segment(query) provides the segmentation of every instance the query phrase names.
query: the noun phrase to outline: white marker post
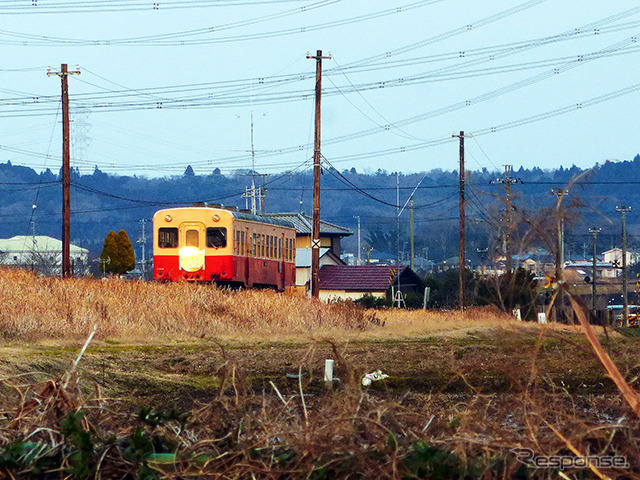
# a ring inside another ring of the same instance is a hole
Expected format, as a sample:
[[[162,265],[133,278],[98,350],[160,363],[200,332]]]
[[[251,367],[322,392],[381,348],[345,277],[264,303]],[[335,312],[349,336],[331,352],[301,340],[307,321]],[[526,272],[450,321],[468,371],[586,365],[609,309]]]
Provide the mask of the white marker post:
[[[330,359],[326,359],[325,362],[325,370],[324,377],[325,385],[330,388],[332,387],[333,383],[333,378],[334,360]]]

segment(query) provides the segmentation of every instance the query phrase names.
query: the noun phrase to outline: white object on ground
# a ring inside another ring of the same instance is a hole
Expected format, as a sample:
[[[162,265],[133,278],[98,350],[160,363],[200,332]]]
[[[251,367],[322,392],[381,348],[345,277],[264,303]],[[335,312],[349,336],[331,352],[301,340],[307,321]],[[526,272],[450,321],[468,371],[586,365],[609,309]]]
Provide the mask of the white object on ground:
[[[361,382],[364,387],[369,386],[374,381],[379,381],[389,377],[389,375],[383,374],[381,370],[377,370],[377,371],[367,374],[363,377]]]

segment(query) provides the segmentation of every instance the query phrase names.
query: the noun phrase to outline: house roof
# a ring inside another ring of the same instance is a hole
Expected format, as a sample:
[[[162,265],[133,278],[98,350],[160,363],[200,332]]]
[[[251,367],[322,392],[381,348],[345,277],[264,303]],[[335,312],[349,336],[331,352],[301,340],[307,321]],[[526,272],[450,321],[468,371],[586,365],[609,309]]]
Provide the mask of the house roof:
[[[35,252],[45,252],[62,253],[62,243],[60,240],[46,236],[25,236],[19,235],[8,239],[0,239],[0,251],[7,253]],[[74,245],[70,245],[70,252],[74,254],[88,254],[88,249],[82,248]]]
[[[301,213],[265,213],[264,216],[291,222],[299,235],[312,235],[312,218]],[[320,220],[320,235],[329,236],[337,236],[341,237],[353,235],[352,231],[346,228]]]
[[[348,266],[346,265],[324,265],[319,271],[319,289],[330,290],[363,291],[387,291],[397,278],[397,272],[400,268],[400,274],[411,270],[406,266],[378,265]]]
[[[593,261],[586,261],[581,261],[566,263],[563,268],[567,269],[572,268],[593,268]],[[609,262],[599,261],[599,259],[596,263],[596,268],[611,268],[613,265]]]

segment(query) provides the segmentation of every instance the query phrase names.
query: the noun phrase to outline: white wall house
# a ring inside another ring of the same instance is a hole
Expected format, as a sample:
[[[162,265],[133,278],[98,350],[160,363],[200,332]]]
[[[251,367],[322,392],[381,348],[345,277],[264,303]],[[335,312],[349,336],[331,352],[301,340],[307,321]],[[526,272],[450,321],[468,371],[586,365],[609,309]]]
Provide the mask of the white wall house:
[[[306,295],[310,294],[309,287],[310,289],[311,272],[312,252],[312,248],[296,248],[296,286],[299,293]],[[319,266],[320,268],[326,265],[344,265],[344,262],[339,258],[328,248],[319,248]]]
[[[604,262],[610,264],[616,268],[607,271],[603,271],[603,277],[608,278],[614,278],[622,275],[622,248],[614,248],[603,253],[604,258]],[[635,264],[640,260],[640,254],[636,252],[626,251],[626,261],[628,266]]]
[[[31,269],[47,275],[61,274],[62,258],[62,241],[46,236],[15,236],[8,239],[0,239],[0,264],[5,265]],[[74,245],[70,245],[70,251],[71,261],[76,274],[85,274],[88,269],[88,250]]]

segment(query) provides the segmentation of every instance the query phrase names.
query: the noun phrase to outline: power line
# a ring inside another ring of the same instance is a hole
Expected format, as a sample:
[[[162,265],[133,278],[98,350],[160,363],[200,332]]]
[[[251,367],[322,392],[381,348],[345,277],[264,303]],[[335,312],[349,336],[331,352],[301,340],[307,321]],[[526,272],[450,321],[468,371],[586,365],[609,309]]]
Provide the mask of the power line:
[[[0,6],[0,14],[5,15],[59,14],[82,13],[99,13],[133,11],[151,11],[186,9],[199,9],[215,7],[244,6],[252,6],[264,4],[285,3],[300,3],[305,0],[189,0],[179,1],[165,0],[155,3],[144,0],[94,0],[90,2],[82,1],[51,1],[46,3],[33,0],[30,5],[21,0],[4,0]]]
[[[444,0],[421,0],[387,9],[344,19],[315,24],[270,31],[210,38],[215,34],[237,28],[246,27],[265,22],[307,12],[340,2],[342,0],[324,0],[301,7],[281,12],[232,23],[223,24],[185,31],[136,37],[105,39],[81,39],[45,36],[8,31],[0,31],[2,35],[18,38],[22,40],[0,42],[6,44],[26,46],[61,45],[88,46],[114,46],[125,45],[148,46],[185,46],[204,45],[257,40],[306,33],[344,26],[407,12],[443,1]],[[193,39],[193,36],[208,37]]]

